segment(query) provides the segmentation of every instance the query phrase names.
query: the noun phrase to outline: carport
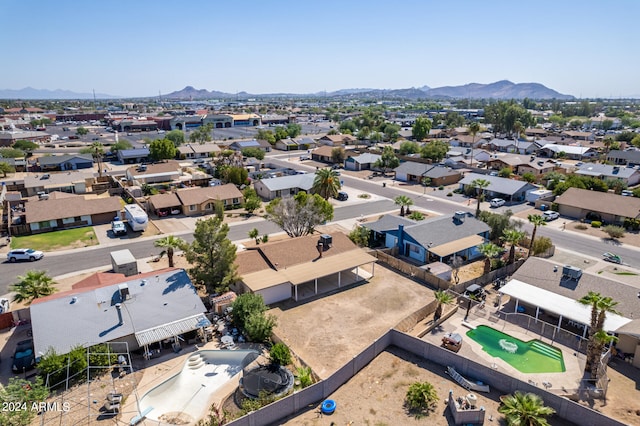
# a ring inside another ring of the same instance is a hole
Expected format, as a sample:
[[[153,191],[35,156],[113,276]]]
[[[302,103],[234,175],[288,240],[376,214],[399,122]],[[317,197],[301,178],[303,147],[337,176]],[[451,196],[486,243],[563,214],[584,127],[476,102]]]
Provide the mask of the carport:
[[[542,309],[545,312],[556,314],[559,318],[557,329],[561,328],[563,318],[584,325],[583,338],[586,338],[587,332],[591,322],[591,306],[584,305],[573,299],[534,286],[515,279],[513,279],[500,289],[500,297],[504,294],[508,295],[515,300],[515,307],[514,312],[518,312],[519,303],[522,302],[536,307],[536,313],[535,318],[537,321]],[[632,320],[612,313],[608,313],[605,320],[604,326],[604,330],[608,332],[614,332]]]

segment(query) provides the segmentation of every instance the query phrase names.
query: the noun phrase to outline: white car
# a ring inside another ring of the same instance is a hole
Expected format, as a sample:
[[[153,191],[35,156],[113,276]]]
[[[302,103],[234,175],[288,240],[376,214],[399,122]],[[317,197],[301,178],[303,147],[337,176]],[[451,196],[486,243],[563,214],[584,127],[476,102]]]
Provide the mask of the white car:
[[[547,221],[551,221],[556,219],[560,216],[558,212],[554,211],[545,211],[542,215],[546,222]]]
[[[10,262],[23,261],[35,261],[40,259],[44,257],[44,253],[42,251],[38,251],[33,249],[15,249],[7,252],[7,258]]]
[[[505,204],[505,200],[500,198],[493,198],[495,199],[491,199],[490,202],[491,207],[500,207],[504,205]]]

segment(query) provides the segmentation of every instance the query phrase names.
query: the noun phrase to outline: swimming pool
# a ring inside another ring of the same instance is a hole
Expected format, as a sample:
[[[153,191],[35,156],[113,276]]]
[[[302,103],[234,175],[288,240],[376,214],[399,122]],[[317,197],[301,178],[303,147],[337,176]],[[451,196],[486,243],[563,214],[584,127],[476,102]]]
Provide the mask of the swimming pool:
[[[253,350],[203,350],[192,353],[187,359],[180,372],[147,392],[140,400],[140,411],[145,413],[151,406],[152,410],[145,416],[149,419],[171,423],[170,419],[178,419],[194,422],[203,417],[207,412],[211,404],[215,392],[222,387],[246,366],[255,360],[259,353]]]
[[[472,330],[470,330],[466,333],[468,337],[480,344],[485,352],[492,356],[500,358],[518,370],[523,373],[541,373],[562,372],[566,371],[562,352],[556,348],[536,339],[525,342],[487,326],[481,325]]]

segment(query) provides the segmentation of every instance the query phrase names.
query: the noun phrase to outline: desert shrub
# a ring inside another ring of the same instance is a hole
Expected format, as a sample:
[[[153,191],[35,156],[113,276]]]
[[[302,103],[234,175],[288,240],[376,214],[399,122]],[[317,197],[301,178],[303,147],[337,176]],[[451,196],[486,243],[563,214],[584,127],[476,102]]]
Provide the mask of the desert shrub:
[[[302,388],[309,386],[313,383],[313,378],[311,372],[311,368],[307,367],[298,367],[296,373],[298,379]]]
[[[585,230],[589,227],[588,226],[582,223],[579,223],[574,226],[575,229],[581,230]]]
[[[453,195],[451,192],[447,193],[446,197],[447,196],[448,197],[452,197]]]
[[[412,220],[419,221],[424,220],[425,218],[424,214],[423,214],[420,212],[414,211],[408,216],[407,217]]]
[[[369,194],[363,193],[364,194],[360,194],[359,193],[358,198],[369,199],[371,196]]]
[[[414,382],[409,388],[405,397],[405,405],[407,409],[417,417],[429,413],[429,411],[434,410],[436,404],[439,399],[437,392],[434,386],[428,382]]]
[[[602,222],[598,221],[592,221],[591,223],[591,227],[596,228],[600,228],[602,226]]]
[[[546,237],[537,237],[534,242],[533,247],[533,254],[537,254],[542,253],[549,249],[552,245],[552,242],[550,238]]]
[[[441,184],[438,188],[438,190],[444,190],[444,186],[442,185]]]
[[[603,230],[611,239],[615,239],[623,237],[625,233],[625,228],[615,225],[607,225],[602,228],[602,232]]]
[[[629,229],[636,231],[640,228],[640,220],[632,218],[625,218],[623,224],[624,228]]]
[[[272,363],[282,366],[283,365],[287,365],[291,363],[291,356],[289,348],[283,343],[280,342],[273,345],[270,351],[269,355]]]

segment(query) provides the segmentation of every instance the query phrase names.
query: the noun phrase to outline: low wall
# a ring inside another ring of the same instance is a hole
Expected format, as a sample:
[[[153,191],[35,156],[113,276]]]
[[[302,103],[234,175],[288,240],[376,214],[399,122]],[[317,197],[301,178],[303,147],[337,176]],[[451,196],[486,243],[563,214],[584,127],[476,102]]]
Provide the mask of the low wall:
[[[407,332],[432,313],[434,312],[437,306],[437,301],[433,299],[433,301],[406,317],[401,321],[397,324],[395,328],[403,332]]]

